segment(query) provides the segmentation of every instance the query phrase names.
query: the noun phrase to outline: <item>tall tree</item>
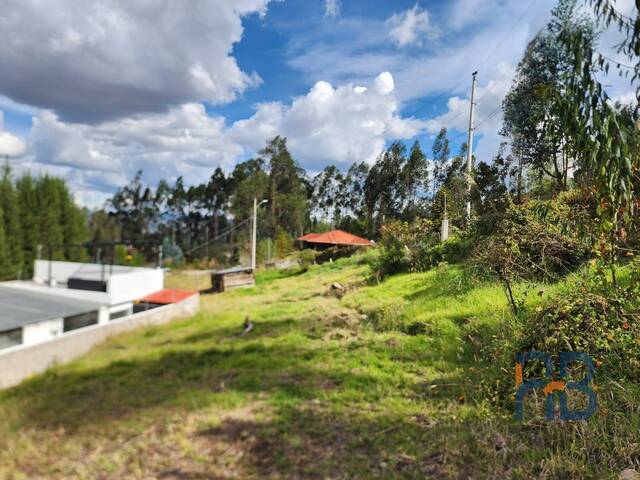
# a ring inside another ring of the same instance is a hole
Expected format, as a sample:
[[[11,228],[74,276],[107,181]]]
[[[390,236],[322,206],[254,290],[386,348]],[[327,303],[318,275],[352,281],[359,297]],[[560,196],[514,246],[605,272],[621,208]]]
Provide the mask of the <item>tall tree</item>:
[[[220,223],[228,209],[231,186],[231,182],[227,178],[221,168],[217,167],[207,183],[204,193],[204,206],[208,212],[210,217],[213,217],[213,232],[215,238],[219,233]]]
[[[447,129],[443,127],[435,138],[432,148],[433,160],[434,165],[433,168],[433,189],[432,191],[434,196],[438,191],[446,178],[447,167],[450,157],[450,150],[449,141],[447,135]]]
[[[330,223],[339,223],[343,212],[343,206],[342,202],[345,197],[343,191],[346,187],[345,179],[336,166],[330,165],[313,178],[312,184],[313,190],[313,200],[314,208],[320,215],[323,221]]]
[[[428,186],[428,166],[426,157],[421,149],[418,141],[415,141],[412,147],[408,158],[403,168],[402,175],[404,185],[405,184],[408,196],[408,207],[409,215],[413,217],[416,213],[416,204],[418,192]]]
[[[568,87],[567,100],[562,111],[563,125],[570,137],[575,141],[578,154],[578,164],[583,172],[589,172],[598,204],[603,238],[609,238],[611,244],[624,235],[624,230],[637,221],[637,200],[635,193],[640,182],[640,163],[630,148],[628,140],[639,120],[638,107],[634,108],[632,125],[619,122],[619,113],[611,101],[601,82],[610,69],[630,79],[630,85],[635,88],[636,100],[640,101],[640,85],[637,81],[640,77],[640,15],[637,9],[628,16],[620,13],[612,0],[591,0],[587,3],[592,7],[598,27],[605,29],[613,25],[622,36],[616,50],[619,54],[625,56],[629,64],[613,62],[594,50],[592,38],[580,31],[562,32],[560,39],[570,54],[570,62],[573,68]],[[611,258],[615,258],[615,249],[613,249]]]
[[[16,190],[13,184],[10,166],[6,163],[2,170],[2,175],[0,179],[0,208],[3,213],[3,226],[9,261],[6,266],[6,270],[3,275],[4,278],[12,278],[16,276],[20,277],[24,267],[23,238],[18,201]]]
[[[310,195],[304,171],[293,158],[288,150],[285,137],[276,136],[260,151],[260,155],[265,158],[269,174],[269,189],[268,196],[270,211],[270,225],[271,235],[275,236],[280,228],[293,235],[302,233],[308,214],[308,199]]]
[[[4,213],[0,207],[0,280],[6,280],[14,278],[13,263],[11,257],[7,240],[4,228]]]
[[[153,190],[149,187],[144,185],[142,181],[142,171],[138,171],[130,183],[117,190],[113,197],[108,201],[108,205],[111,212],[116,217],[122,228],[122,232],[125,240],[131,240],[136,241],[148,238],[149,234],[154,230],[154,226],[158,223],[160,211],[158,198]]]
[[[368,173],[364,188],[365,200],[370,234],[374,234],[380,225],[389,220],[400,218],[408,193],[406,186],[403,181],[402,173],[406,163],[406,148],[402,143],[395,141],[380,156]]]
[[[573,67],[570,62],[571,55],[560,36],[573,32],[589,40],[590,45],[594,47],[596,38],[593,22],[584,14],[579,13],[575,0],[560,0],[559,4],[552,12],[552,19],[545,28],[532,39],[518,67],[515,81],[503,103],[504,115],[504,124],[502,133],[512,138],[513,148],[525,166],[538,176],[548,176],[555,184],[556,190],[565,190],[568,185],[569,173],[573,168],[577,152],[575,142],[567,135],[562,123],[563,112],[566,107],[569,83],[573,75]]]
[[[16,186],[21,224],[22,242],[24,261],[24,269],[27,274],[33,272],[33,264],[38,254],[39,236],[39,228],[37,215],[39,206],[36,190],[36,180],[27,172],[17,180]]]

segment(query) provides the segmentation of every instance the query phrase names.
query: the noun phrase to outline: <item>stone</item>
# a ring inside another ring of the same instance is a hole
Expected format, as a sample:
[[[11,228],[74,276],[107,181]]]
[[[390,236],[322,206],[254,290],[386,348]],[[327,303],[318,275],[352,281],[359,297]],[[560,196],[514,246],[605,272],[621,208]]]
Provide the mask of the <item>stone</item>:
[[[624,470],[619,474],[619,480],[640,480],[640,472],[639,474],[636,470],[629,468]]]

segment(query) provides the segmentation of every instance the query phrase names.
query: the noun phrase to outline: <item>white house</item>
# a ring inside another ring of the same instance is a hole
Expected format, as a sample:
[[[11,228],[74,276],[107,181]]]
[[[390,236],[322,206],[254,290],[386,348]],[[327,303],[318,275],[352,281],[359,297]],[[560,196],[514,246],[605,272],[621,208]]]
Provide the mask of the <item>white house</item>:
[[[164,285],[164,275],[161,269],[103,265],[41,260],[37,260],[35,264],[33,282],[17,281],[0,283],[0,348],[37,343],[57,337],[68,331],[125,317],[136,311],[136,301],[162,290]]]

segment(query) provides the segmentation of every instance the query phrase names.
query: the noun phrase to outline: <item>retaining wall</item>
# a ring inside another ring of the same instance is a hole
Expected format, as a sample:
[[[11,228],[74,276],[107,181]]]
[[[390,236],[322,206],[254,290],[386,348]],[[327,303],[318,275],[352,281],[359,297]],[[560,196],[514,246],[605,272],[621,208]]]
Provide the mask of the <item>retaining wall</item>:
[[[178,303],[160,307],[154,309],[111,321],[105,324],[99,324],[68,332],[61,336],[45,342],[32,345],[20,345],[0,350],[0,388],[6,388],[17,384],[28,377],[41,372],[56,364],[68,362],[86,353],[95,346],[113,335],[140,327],[163,324],[177,318],[194,315],[199,310],[199,295],[195,294]]]

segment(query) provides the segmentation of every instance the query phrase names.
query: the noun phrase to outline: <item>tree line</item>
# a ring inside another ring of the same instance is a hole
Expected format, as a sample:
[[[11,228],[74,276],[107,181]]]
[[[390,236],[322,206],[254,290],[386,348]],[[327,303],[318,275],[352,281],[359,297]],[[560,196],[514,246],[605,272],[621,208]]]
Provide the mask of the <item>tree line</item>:
[[[118,189],[102,208],[88,213],[75,206],[64,181],[47,176],[38,178],[26,175],[13,182],[8,168],[3,172],[1,196],[0,273],[4,278],[28,272],[37,252],[37,245],[77,243],[81,241],[154,241],[189,252],[216,238],[232,244],[249,231],[232,229],[250,217],[254,198],[269,200],[257,215],[260,237],[286,242],[306,232],[340,228],[376,239],[383,224],[396,220],[429,219],[435,227],[446,216],[455,230],[474,226],[474,221],[501,213],[508,202],[522,202],[532,198],[549,198],[576,185],[597,188],[604,206],[615,220],[618,214],[609,199],[624,197],[619,191],[637,193],[637,170],[625,168],[627,158],[636,166],[638,147],[637,113],[632,107],[605,102],[598,107],[599,97],[592,97],[595,107],[588,112],[576,95],[576,39],[581,49],[596,51],[598,35],[592,19],[578,11],[575,0],[561,0],[553,11],[551,21],[531,40],[517,69],[516,77],[503,103],[503,142],[493,158],[474,159],[470,179],[466,171],[466,143],[454,154],[447,129],[442,128],[427,148],[417,140],[411,146],[395,140],[382,152],[373,164],[355,163],[342,170],[334,164],[312,174],[304,170],[289,151],[286,138],[276,135],[255,157],[240,163],[229,173],[217,167],[205,182],[187,186],[182,176],[171,182],[162,179],[156,186],[145,185],[139,171],[128,184]],[[606,121],[615,146],[603,141],[585,146],[599,135],[598,131],[580,135],[572,121],[588,113],[593,117],[590,126]],[[608,168],[593,169],[594,153],[606,147],[612,151],[605,158],[621,157]],[[84,254],[67,248],[54,253],[55,258],[72,258]],[[466,221],[465,204],[469,200],[472,206],[472,224]],[[633,204],[619,210],[629,216]],[[580,75],[596,75],[595,68]]]
[[[466,228],[465,203],[471,201],[473,219],[502,212],[508,199],[519,203],[529,198],[548,198],[577,184],[588,185],[592,180],[579,141],[566,126],[566,113],[572,101],[571,85],[575,76],[573,54],[565,38],[578,35],[592,50],[597,47],[597,33],[592,19],[578,10],[575,0],[561,0],[552,13],[552,20],[530,42],[520,63],[512,86],[503,102],[503,142],[493,158],[473,159],[471,178],[466,173],[466,144],[453,154],[447,128],[442,128],[433,141],[428,156],[418,140],[411,147],[400,141],[392,142],[373,164],[355,163],[343,170],[332,164],[313,176],[305,171],[288,151],[286,138],[278,136],[270,140],[255,158],[240,163],[227,175],[218,167],[205,183],[186,187],[181,176],[172,185],[163,180],[154,188],[142,185],[141,172],[126,186],[118,190],[102,212],[94,213],[92,233],[95,240],[125,238],[134,240],[151,237],[166,239],[188,250],[249,217],[254,197],[268,200],[268,205],[259,213],[259,229],[263,237],[276,238],[280,235],[295,237],[309,230],[340,228],[375,238],[383,224],[395,220],[411,221],[418,217],[431,219],[436,226],[445,214],[454,228]],[[615,124],[633,126],[635,115],[629,108],[621,105],[615,111]]]
[[[27,173],[14,180],[9,166],[5,165],[2,169],[0,181],[0,279],[28,278],[32,274],[34,261],[40,253],[43,257],[48,257],[48,245],[56,245],[51,251],[52,259],[77,261],[86,258],[86,251],[69,245],[85,242],[88,235],[87,212],[76,205],[69,189],[64,180],[46,175],[37,177]],[[57,246],[67,245],[66,249]]]

